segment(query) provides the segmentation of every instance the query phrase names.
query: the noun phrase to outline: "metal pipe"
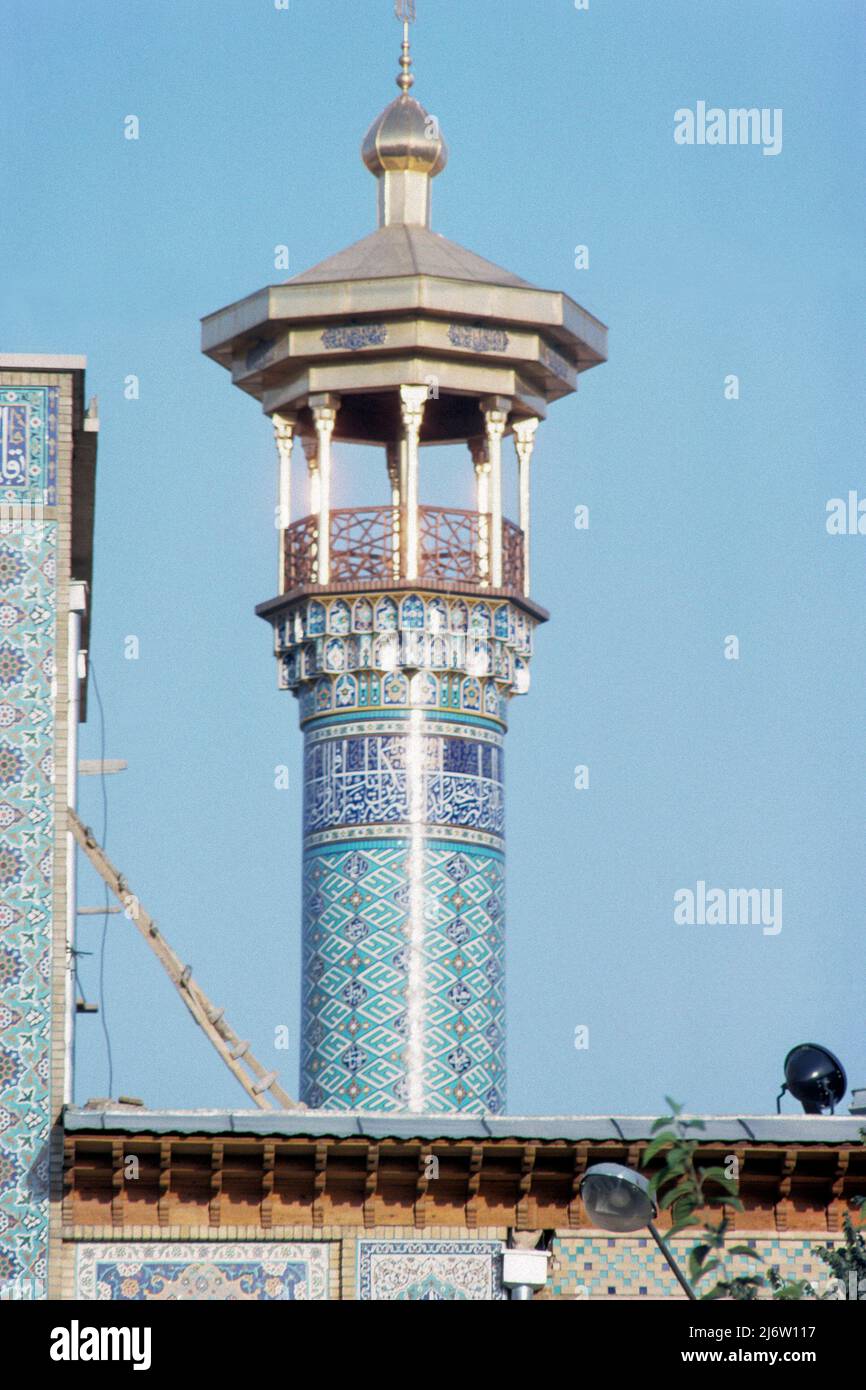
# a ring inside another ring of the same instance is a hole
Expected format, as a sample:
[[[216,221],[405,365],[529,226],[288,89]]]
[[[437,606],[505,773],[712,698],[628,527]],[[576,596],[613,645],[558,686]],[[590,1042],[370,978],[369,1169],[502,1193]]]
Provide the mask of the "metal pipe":
[[[697,1296],[679,1268],[673,1256],[662,1239],[654,1223],[650,1220],[647,1225],[655,1242],[681,1286],[684,1290],[689,1299],[697,1301]]]
[[[80,717],[79,655],[81,646],[82,615],[85,605],[85,586],[74,582],[70,585],[67,627],[67,741],[66,782],[67,803],[74,811],[77,807],[78,728]],[[76,998],[75,977],[75,954],[77,891],[77,866],[76,845],[72,832],[68,829],[66,837],[66,945],[65,1034],[63,1098],[66,1104],[73,1102]]]

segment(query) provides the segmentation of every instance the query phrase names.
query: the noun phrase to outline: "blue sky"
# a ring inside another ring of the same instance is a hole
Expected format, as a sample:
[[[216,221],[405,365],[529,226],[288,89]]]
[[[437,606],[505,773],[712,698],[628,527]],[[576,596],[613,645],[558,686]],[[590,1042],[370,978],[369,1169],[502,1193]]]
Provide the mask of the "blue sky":
[[[827,536],[826,501],[866,487],[862,448],[863,10],[854,0],[592,2],[584,13],[567,0],[419,0],[415,93],[440,120],[452,157],[434,192],[434,228],[547,288],[561,288],[610,325],[610,363],[582,377],[580,393],[554,407],[538,438],[534,504],[535,595],[553,614],[538,640],[531,695],[514,703],[508,745],[509,1110],[513,1113],[656,1113],[667,1091],[695,1110],[754,1113],[772,1109],[786,1050],[799,1040],[822,1040],[844,1059],[852,1084],[866,1085],[863,990],[866,536]],[[86,352],[101,417],[92,652],[105,707],[108,754],[130,762],[109,784],[108,850],[200,981],[292,1091],[297,1087],[301,744],[293,699],[277,692],[269,629],[252,612],[275,589],[274,460],[268,422],[198,348],[198,318],[276,279],[274,246],[287,244],[294,274],[374,229],[376,187],[358,157],[366,126],[393,95],[400,36],[388,0],[293,0],[281,11],[269,0],[88,0],[83,6],[6,0],[2,109],[6,202],[0,225],[0,323],[6,352]],[[160,1106],[244,1105],[245,1100],[126,921],[113,917],[108,932],[105,1005],[119,1090]],[[675,925],[673,893],[697,884],[783,889],[783,930]],[[674,111],[697,104],[782,108],[784,148],[677,146]],[[106,1093],[105,1047],[98,1019],[79,1022],[76,1099]],[[424,481],[429,500],[456,503],[454,466]],[[99,786],[84,780],[83,815],[101,830]],[[99,756],[99,724],[93,699],[80,752]],[[99,919],[82,918],[79,947],[98,952]],[[337,451],[337,488],[349,499],[351,451]],[[96,995],[97,955],[81,961],[86,992]],[[83,869],[80,900],[100,902],[98,883]],[[286,1024],[292,1049],[274,1053],[274,1028]],[[122,138],[126,115],[140,117],[140,140]],[[574,790],[575,765],[590,766],[590,789]],[[276,765],[289,765],[290,790],[273,788]],[[591,508],[588,532],[572,525],[577,504]],[[590,269],[574,269],[575,245],[590,247]],[[724,399],[728,374],[740,377],[740,400]],[[729,634],[740,638],[740,661],[724,660]],[[139,637],[140,659],[124,659],[126,636]],[[140,399],[124,399],[128,375],[140,377]],[[589,1027],[589,1049],[573,1046],[579,1025]]]

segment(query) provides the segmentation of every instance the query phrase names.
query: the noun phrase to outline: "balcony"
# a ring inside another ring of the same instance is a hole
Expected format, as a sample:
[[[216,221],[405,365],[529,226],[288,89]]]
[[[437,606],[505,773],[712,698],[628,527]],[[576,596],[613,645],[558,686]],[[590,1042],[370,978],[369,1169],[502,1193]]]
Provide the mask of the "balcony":
[[[330,510],[328,583],[377,583],[400,580],[407,577],[401,534],[401,509],[391,506]],[[490,514],[464,510],[422,506],[418,507],[418,572],[412,579],[490,587],[490,540],[492,521]],[[291,524],[284,532],[284,593],[318,582],[318,516],[312,514]],[[524,534],[512,521],[502,521],[502,588],[520,594],[524,592]]]

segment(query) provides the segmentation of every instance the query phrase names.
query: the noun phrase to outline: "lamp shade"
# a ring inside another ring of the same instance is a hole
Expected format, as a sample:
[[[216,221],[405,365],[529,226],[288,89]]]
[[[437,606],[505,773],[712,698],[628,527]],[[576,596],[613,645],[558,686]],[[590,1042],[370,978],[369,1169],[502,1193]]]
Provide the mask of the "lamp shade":
[[[643,1228],[655,1217],[657,1208],[650,1194],[648,1180],[625,1166],[613,1163],[604,1163],[589,1167],[581,1183],[581,1197],[592,1224],[606,1230],[617,1232],[629,1232]]]
[[[828,1049],[813,1043],[796,1045],[787,1055],[784,1066],[785,1087],[794,1098],[799,1101],[807,1114],[820,1114],[835,1107],[844,1096],[847,1088],[847,1078],[841,1063]]]

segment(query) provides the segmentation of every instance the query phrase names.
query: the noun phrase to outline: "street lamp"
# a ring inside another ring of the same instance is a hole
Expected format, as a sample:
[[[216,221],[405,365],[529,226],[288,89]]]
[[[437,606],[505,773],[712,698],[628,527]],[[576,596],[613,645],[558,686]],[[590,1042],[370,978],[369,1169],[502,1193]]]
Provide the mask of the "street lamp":
[[[622,1165],[614,1163],[603,1163],[591,1166],[582,1179],[580,1193],[592,1224],[606,1230],[621,1233],[647,1228],[682,1288],[690,1299],[696,1300],[696,1296],[661,1237],[654,1223],[658,1208],[650,1192],[648,1180],[640,1174]]]
[[[815,1043],[804,1043],[793,1048],[786,1057],[784,1065],[785,1081],[777,1099],[777,1113],[780,1112],[782,1097],[787,1091],[801,1104],[805,1113],[820,1115],[829,1110],[831,1114],[835,1114],[835,1107],[844,1097],[847,1087],[847,1078],[842,1064],[829,1049]]]

